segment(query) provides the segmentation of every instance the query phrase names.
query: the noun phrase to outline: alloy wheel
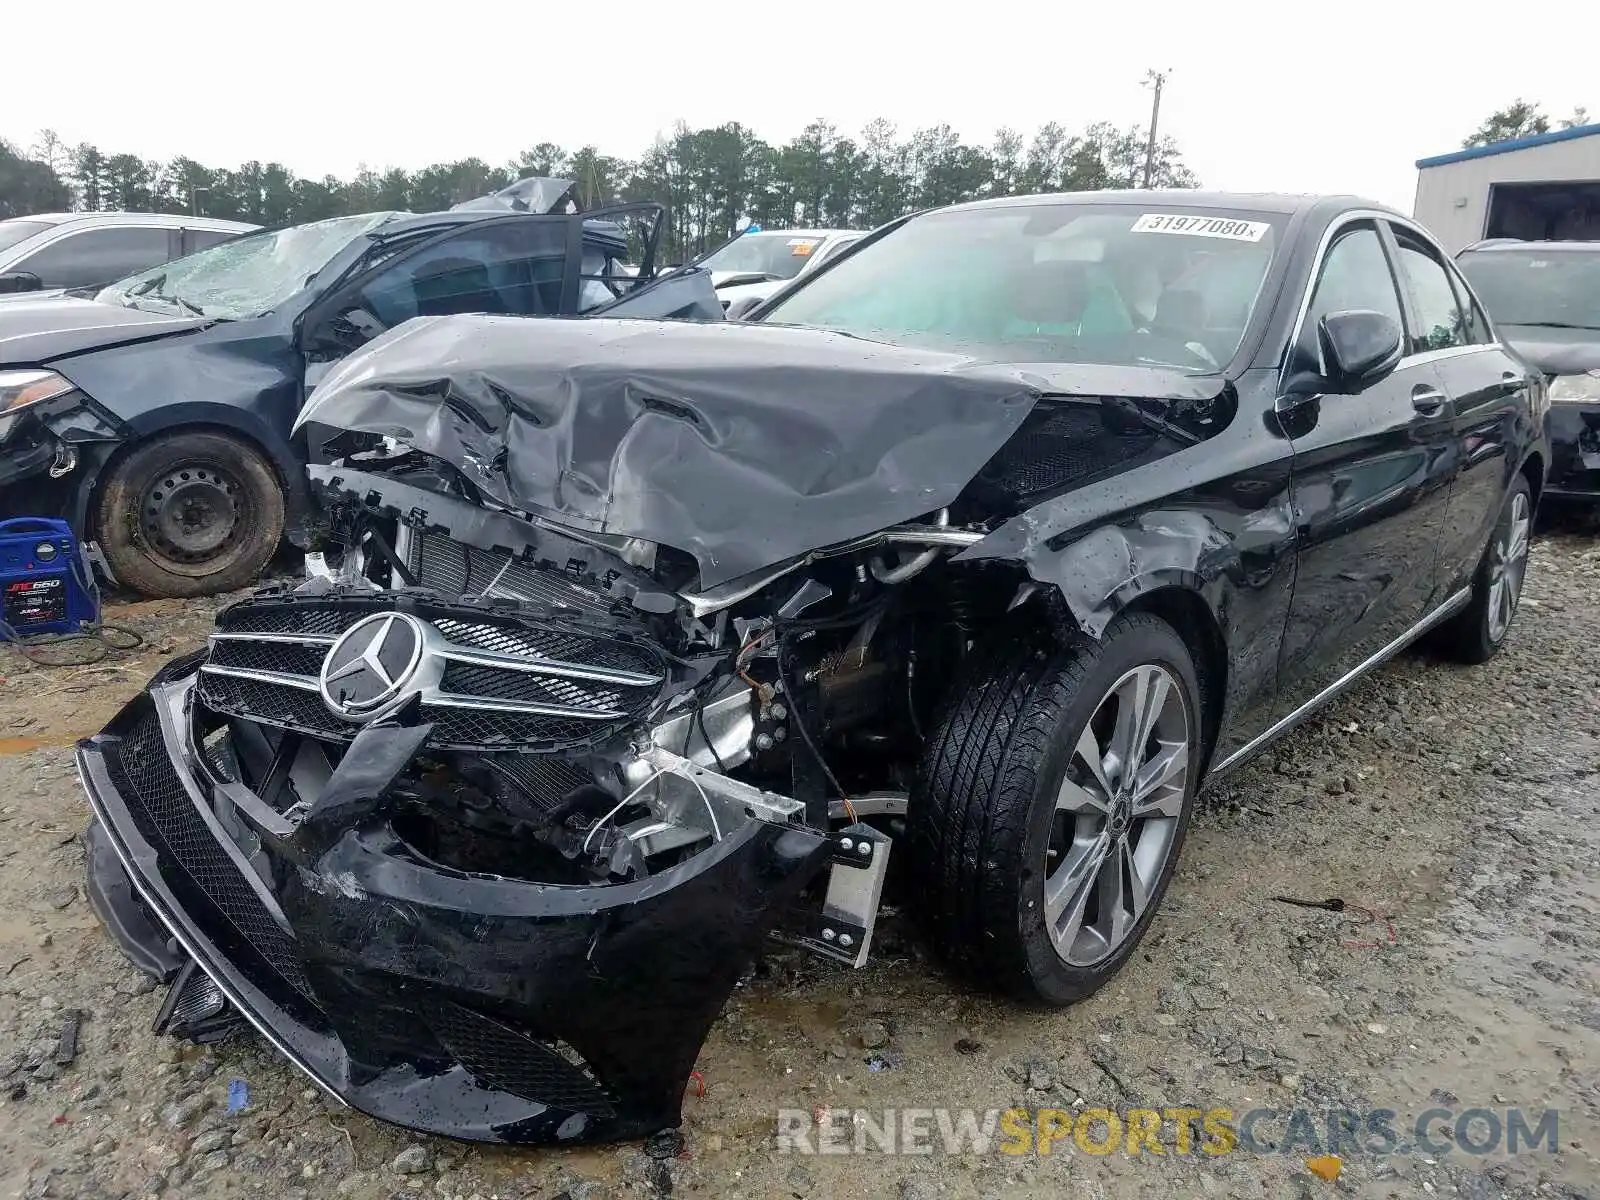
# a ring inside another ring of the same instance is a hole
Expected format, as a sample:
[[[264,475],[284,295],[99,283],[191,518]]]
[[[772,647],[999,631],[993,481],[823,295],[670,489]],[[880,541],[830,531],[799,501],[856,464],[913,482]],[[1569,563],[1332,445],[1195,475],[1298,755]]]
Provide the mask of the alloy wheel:
[[[1195,725],[1184,690],[1176,675],[1161,665],[1145,664],[1128,671],[1105,693],[1079,738],[1057,797],[1045,868],[1044,917],[1057,954],[1072,967],[1091,967],[1111,957],[1133,932],[1159,886],[1175,844],[1196,760]]]
[[[1525,575],[1530,543],[1531,519],[1530,504],[1526,492],[1518,491],[1513,495],[1509,519],[1502,534],[1496,537],[1491,544],[1489,568],[1489,595],[1487,607],[1488,637],[1491,645],[1497,645],[1506,634],[1519,601]]]

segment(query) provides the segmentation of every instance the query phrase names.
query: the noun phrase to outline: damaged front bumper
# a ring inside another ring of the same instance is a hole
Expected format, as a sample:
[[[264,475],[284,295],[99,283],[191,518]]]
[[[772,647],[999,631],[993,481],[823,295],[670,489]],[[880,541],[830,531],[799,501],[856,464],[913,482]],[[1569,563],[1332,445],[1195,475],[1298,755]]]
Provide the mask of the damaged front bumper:
[[[769,931],[838,850],[825,832],[769,819],[745,819],[697,855],[636,882],[596,886],[546,884],[450,869],[418,854],[395,829],[378,792],[420,745],[417,727],[371,725],[357,734],[322,793],[296,821],[278,820],[197,747],[192,715],[201,654],[171,664],[98,735],[79,744],[77,764],[96,819],[89,835],[90,892],[106,926],[138,967],[176,983],[162,1023],[213,1019],[222,998],[332,1096],[375,1117],[451,1137],[509,1143],[612,1140],[647,1135],[679,1124],[684,1089],[707,1031]],[[738,804],[736,789],[717,800]]]
[[[22,484],[33,486],[45,480],[60,479],[76,470],[82,455],[104,456],[106,448],[129,439],[128,426],[76,388],[0,417],[0,489]]]
[[[1551,405],[1546,415],[1546,432],[1551,451],[1551,463],[1545,489],[1546,495],[1576,499],[1600,500],[1600,404],[1562,402]]]

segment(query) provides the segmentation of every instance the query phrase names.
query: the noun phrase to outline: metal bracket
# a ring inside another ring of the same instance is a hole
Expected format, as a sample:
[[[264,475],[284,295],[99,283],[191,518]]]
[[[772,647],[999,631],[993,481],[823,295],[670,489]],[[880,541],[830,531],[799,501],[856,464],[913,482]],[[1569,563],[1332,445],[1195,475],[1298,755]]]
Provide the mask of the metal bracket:
[[[821,911],[808,924],[806,933],[798,941],[815,954],[859,968],[867,963],[892,842],[889,836],[864,823],[857,823],[831,834],[833,862]]]
[[[876,845],[870,838],[853,834],[847,829],[831,834],[830,839],[833,862],[840,866],[858,870],[868,870],[873,864],[875,855]]]

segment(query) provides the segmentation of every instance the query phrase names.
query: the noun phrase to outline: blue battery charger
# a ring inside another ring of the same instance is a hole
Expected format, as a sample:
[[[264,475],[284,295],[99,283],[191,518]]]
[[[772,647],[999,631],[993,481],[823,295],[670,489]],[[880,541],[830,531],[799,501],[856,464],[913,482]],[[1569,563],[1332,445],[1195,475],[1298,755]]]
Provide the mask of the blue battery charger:
[[[31,638],[37,635],[77,633],[84,624],[93,625],[98,619],[98,594],[84,583],[87,564],[82,560],[77,540],[67,522],[56,518],[18,517],[0,521],[0,641]]]

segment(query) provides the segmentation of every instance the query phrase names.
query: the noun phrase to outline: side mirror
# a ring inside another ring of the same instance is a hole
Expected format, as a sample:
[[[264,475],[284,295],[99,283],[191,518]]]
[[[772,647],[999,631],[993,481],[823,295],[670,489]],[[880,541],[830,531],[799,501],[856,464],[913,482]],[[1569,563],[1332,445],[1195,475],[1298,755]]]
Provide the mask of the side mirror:
[[[1348,310],[1326,314],[1318,324],[1318,336],[1326,371],[1328,390],[1340,394],[1354,394],[1381,380],[1394,371],[1402,357],[1403,332],[1393,318],[1372,310]]]
[[[42,290],[42,280],[38,275],[27,271],[15,271],[7,273],[0,274],[0,294],[11,294]]]

